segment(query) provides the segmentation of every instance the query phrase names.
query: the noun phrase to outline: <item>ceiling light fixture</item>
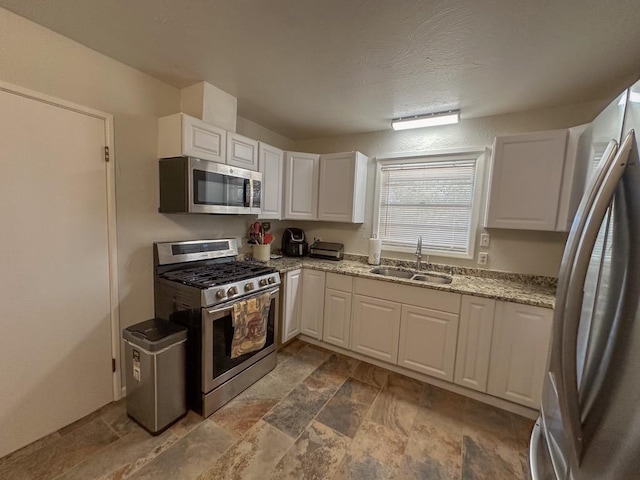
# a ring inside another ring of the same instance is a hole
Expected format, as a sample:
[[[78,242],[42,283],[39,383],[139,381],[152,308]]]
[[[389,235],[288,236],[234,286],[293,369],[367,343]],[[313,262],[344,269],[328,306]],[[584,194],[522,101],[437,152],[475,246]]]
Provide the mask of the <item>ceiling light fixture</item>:
[[[403,117],[392,120],[391,125],[394,130],[404,130],[409,129],[443,125],[459,123],[460,110],[451,110],[449,111],[419,115],[408,117]]]

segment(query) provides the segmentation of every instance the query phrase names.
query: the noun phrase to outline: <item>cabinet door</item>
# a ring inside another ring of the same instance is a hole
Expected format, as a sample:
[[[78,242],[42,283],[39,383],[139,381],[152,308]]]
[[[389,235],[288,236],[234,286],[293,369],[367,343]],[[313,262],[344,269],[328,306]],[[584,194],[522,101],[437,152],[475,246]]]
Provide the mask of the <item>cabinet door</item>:
[[[259,170],[263,175],[261,194],[261,213],[258,218],[265,219],[282,219],[282,203],[283,193],[282,189],[283,181],[283,151],[275,147],[259,142],[258,153],[258,164]]]
[[[454,382],[460,385],[483,392],[487,392],[487,382],[489,366],[495,306],[495,300],[464,295],[462,299],[456,357]]]
[[[402,305],[402,312],[400,334],[400,343],[398,365],[432,376],[453,382],[458,326],[458,315],[409,305]]]
[[[301,333],[311,336],[319,340],[322,340],[322,335],[325,289],[325,272],[307,269],[303,269],[302,292],[301,329]]]
[[[180,156],[192,156],[202,159],[225,163],[226,141],[226,134],[225,130],[207,123],[199,119],[179,113],[163,117],[158,119],[158,158],[166,158]]]
[[[258,142],[254,140],[236,133],[231,132],[227,132],[226,163],[229,165],[256,171],[258,168]]]
[[[300,334],[301,328],[300,323],[301,319],[302,275],[301,270],[295,270],[286,273],[285,280],[285,293],[283,318],[282,343],[286,342],[291,339]]]
[[[497,302],[494,320],[488,383],[488,393],[532,408],[539,408],[543,382],[547,366],[552,324],[552,310],[543,308],[504,302]]]
[[[320,173],[318,203],[318,219],[326,221],[360,223],[364,222],[364,204],[366,191],[367,157],[359,152],[349,152],[337,154],[320,155]]]
[[[555,230],[558,210],[567,136],[567,129],[500,137],[496,137],[493,146],[493,161],[485,226],[489,228],[500,228],[551,231]]]
[[[183,114],[182,130],[183,134],[183,155],[191,156],[223,163],[225,162],[226,142],[226,133],[223,129],[216,127],[198,119]]]
[[[285,219],[317,220],[318,190],[319,162],[319,155],[313,154],[294,152],[285,152]]]
[[[351,349],[360,353],[392,363],[397,363],[398,357],[398,343],[400,324],[401,304],[397,303],[359,295],[355,295],[353,308]]]
[[[329,289],[325,289],[325,295],[323,333],[323,341],[345,348],[349,348],[350,338],[352,294],[345,292]]]

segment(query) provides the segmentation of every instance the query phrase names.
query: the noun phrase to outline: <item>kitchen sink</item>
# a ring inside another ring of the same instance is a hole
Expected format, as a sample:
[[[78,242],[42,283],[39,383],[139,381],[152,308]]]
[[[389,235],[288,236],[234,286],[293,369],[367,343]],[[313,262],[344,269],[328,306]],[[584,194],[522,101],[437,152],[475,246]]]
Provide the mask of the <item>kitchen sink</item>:
[[[452,281],[452,277],[448,276],[443,276],[428,274],[417,274],[410,279],[420,281],[431,283],[444,284],[450,284]]]
[[[384,276],[396,277],[397,278],[411,279],[414,275],[413,273],[402,270],[386,268],[375,268],[371,270],[371,273],[378,274]]]
[[[439,275],[426,273],[424,274],[416,274],[403,270],[382,267],[372,268],[370,272],[378,275],[398,278],[409,279],[422,282],[441,284],[448,284],[452,283],[452,277],[447,275]]]

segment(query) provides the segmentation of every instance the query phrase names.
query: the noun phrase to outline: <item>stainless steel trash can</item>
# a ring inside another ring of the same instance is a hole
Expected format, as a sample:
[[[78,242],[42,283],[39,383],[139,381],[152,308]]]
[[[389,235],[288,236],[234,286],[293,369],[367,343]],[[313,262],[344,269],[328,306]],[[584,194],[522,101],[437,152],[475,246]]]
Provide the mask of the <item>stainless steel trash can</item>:
[[[123,338],[125,342],[126,368],[126,403],[128,415],[152,434],[156,435],[162,432],[187,412],[186,399],[185,374],[187,328],[160,318],[154,318],[123,329]]]

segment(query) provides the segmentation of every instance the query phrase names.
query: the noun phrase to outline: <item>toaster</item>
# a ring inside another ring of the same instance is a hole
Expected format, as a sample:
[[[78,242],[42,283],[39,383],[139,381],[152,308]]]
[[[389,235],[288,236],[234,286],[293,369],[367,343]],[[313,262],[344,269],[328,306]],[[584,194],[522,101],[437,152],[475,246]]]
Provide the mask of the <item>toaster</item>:
[[[308,252],[308,244],[305,239],[305,235],[303,230],[298,228],[286,228],[284,231],[282,241],[282,253],[286,256],[306,256]]]
[[[341,243],[335,243],[318,241],[310,246],[309,252],[309,256],[311,257],[334,260],[342,260],[344,253],[344,245]]]

